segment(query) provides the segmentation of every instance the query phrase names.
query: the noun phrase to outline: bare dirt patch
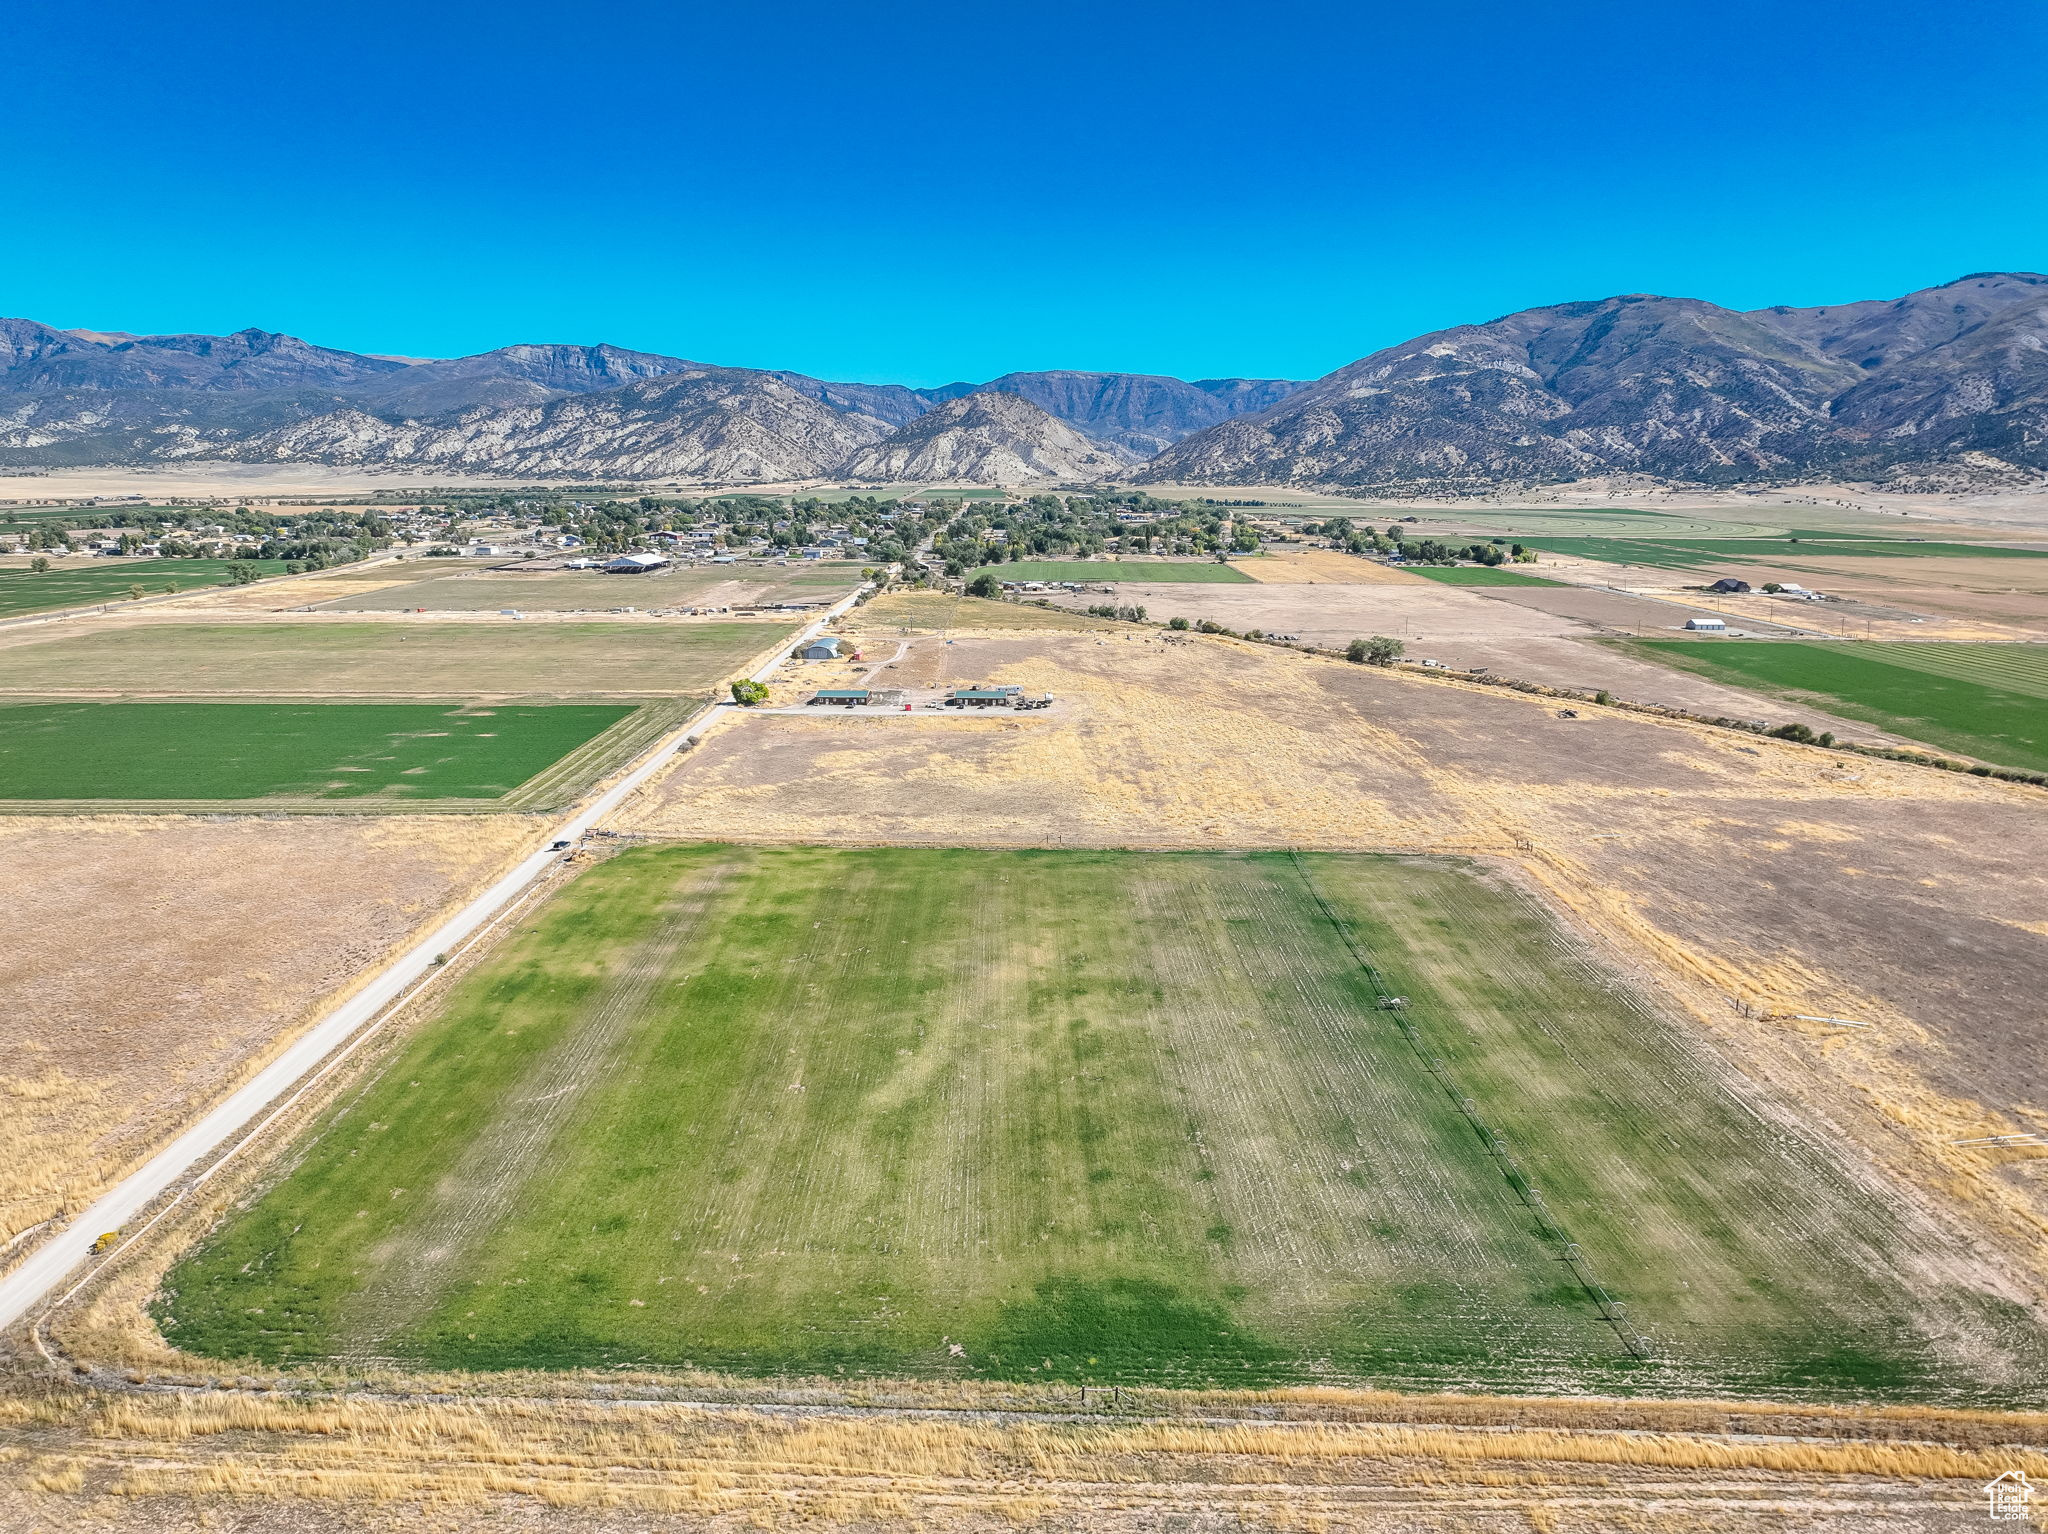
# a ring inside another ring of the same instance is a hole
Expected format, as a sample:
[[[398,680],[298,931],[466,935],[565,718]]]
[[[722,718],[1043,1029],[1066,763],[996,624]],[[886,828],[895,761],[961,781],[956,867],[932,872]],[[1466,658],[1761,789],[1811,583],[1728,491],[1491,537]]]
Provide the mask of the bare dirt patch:
[[[123,1171],[284,1044],[322,1003],[369,975],[388,952],[523,851],[537,833],[526,816],[479,816],[428,820],[197,819],[136,817],[0,819],[0,841],[16,912],[31,913],[39,938],[0,950],[0,1143],[0,1242],[62,1211],[79,1209]]]

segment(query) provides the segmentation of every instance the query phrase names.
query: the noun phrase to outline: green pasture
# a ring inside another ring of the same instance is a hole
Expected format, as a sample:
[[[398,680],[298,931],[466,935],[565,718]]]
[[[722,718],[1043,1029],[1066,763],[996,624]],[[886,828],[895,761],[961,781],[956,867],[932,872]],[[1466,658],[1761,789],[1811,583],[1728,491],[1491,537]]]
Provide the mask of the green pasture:
[[[32,612],[123,601],[131,598],[131,587],[139,585],[147,597],[227,584],[227,561],[216,559],[169,559],[97,560],[89,564],[59,564],[42,574],[31,571],[25,562],[12,562],[0,567],[0,618]],[[252,561],[266,577],[283,573],[284,561]]]
[[[534,914],[282,1160],[280,1181],[228,1217],[170,1272],[154,1311],[169,1340],[207,1358],[468,1369],[690,1367],[754,1376],[941,1377],[1198,1386],[1334,1383],[2004,1399],[2033,1388],[2048,1360],[2021,1307],[1960,1284],[1936,1234],[1837,1160],[1826,1142],[1756,1108],[1725,1070],[1582,959],[1528,898],[1459,862],[1335,855],[703,847],[628,849],[579,878]],[[1383,1011],[1369,961],[1407,1009]]]
[[[632,707],[615,704],[469,707],[428,704],[113,702],[0,703],[0,800],[158,800],[225,801],[281,797],[323,799],[496,799],[502,797],[626,717]]]
[[[1003,581],[1068,581],[1104,583],[1250,583],[1253,578],[1233,566],[1214,562],[1176,561],[1027,560],[977,567],[969,572],[969,579],[986,572]]]
[[[2002,644],[1826,643],[1718,639],[1620,641],[1648,659],[1873,725],[1891,733],[2007,767],[2048,771],[2048,647]]]
[[[1620,564],[1679,570],[1732,563],[1771,563],[1794,569],[1800,556],[1835,559],[1847,557],[1892,558],[1930,557],[2048,558],[2048,552],[1971,544],[1874,540],[1827,533],[1810,533],[1794,537],[1725,539],[1569,537],[1527,536],[1520,540],[1527,546],[1549,552]]]
[[[1555,587],[1563,583],[1500,567],[1476,566],[1430,566],[1409,564],[1401,567],[1412,573],[1446,585],[1482,587],[1520,586]]]

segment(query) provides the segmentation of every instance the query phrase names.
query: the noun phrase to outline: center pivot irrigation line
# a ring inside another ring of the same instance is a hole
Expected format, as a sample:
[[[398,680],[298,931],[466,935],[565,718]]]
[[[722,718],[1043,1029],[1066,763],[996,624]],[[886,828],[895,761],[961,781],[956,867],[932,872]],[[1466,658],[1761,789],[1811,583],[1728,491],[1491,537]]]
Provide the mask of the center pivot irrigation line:
[[[1566,1266],[1630,1356],[1647,1359],[1653,1356],[1648,1342],[1627,1319],[1625,1302],[1617,1299],[1593,1273],[1579,1244],[1569,1235],[1530,1180],[1505,1137],[1485,1122],[1474,1099],[1459,1088],[1443,1059],[1431,1052],[1401,998],[1389,991],[1383,977],[1345,921],[1334,910],[1314,882],[1299,849],[1289,849],[1297,874],[1326,921],[1338,934],[1375,990],[1385,1013],[1391,1017],[1422,1064],[1458,1108],[1519,1199],[1531,1213],[1542,1236],[1556,1247],[1556,1258]]]

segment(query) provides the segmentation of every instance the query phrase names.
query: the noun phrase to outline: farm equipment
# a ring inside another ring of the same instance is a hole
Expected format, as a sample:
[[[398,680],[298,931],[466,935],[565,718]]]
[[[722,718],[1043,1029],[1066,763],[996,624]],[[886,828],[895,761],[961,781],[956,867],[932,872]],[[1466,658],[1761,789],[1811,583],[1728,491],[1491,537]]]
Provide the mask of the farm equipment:
[[[103,1253],[114,1245],[120,1239],[121,1231],[117,1229],[105,1232],[96,1238],[90,1249],[91,1254],[96,1255]]]
[[[1407,1008],[1410,999],[1400,996],[1384,996],[1379,1001],[1378,1005],[1380,1010],[1401,1010]]]

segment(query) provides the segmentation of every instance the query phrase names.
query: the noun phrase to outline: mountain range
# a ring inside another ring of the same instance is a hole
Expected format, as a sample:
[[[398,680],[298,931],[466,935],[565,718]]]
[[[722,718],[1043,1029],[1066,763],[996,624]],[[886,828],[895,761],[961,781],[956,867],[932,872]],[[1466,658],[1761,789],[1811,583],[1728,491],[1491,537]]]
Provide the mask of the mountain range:
[[[2031,273],[1982,273],[1894,300],[1737,312],[1696,300],[1640,294],[1526,310],[1489,323],[1442,330],[1372,354],[1293,393],[1274,407],[1225,422],[1167,448],[1134,477],[1144,482],[1309,484],[1380,491],[1478,489],[1621,474],[1708,485],[1820,476],[1861,480],[2018,480],[2048,472],[2048,277]]]
[[[1044,370],[928,389],[827,381],[792,372],[725,367],[606,345],[529,344],[444,361],[351,353],[252,328],[232,335],[127,335],[0,319],[0,465],[51,466],[192,461],[309,462],[452,474],[749,482],[836,478],[881,482],[1123,479],[1134,483],[1279,484],[1399,493],[1483,489],[1623,474],[1704,486],[1827,476],[1898,484],[2032,481],[2048,471],[2048,276],[1984,272],[1898,298],[1824,307],[1733,311],[1698,300],[1637,294],[1537,308],[1389,346],[1312,383]]]

